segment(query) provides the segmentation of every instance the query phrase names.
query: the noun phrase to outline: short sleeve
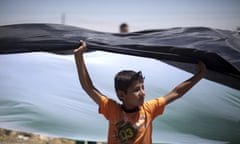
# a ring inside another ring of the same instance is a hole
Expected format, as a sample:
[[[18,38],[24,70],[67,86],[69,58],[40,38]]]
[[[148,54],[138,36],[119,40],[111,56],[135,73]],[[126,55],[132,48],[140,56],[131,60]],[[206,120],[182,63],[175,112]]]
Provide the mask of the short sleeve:
[[[166,101],[164,97],[160,97],[149,101],[144,104],[145,108],[146,106],[147,111],[151,113],[152,117],[153,120],[156,116],[163,114],[165,108],[166,102]]]
[[[120,107],[118,103],[115,101],[106,97],[102,97],[102,99],[101,103],[99,107],[99,113],[104,115],[106,119],[111,121],[115,120],[116,115],[112,115],[115,113],[118,113]]]

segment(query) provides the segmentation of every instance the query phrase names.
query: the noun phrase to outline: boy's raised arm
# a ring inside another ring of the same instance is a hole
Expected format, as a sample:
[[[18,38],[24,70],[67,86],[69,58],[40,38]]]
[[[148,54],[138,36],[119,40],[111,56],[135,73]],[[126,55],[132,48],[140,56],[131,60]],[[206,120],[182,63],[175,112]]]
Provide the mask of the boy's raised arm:
[[[182,96],[190,89],[205,75],[206,71],[206,67],[204,63],[203,62],[199,62],[198,64],[199,70],[199,72],[195,75],[189,79],[183,82],[177,86],[169,93],[165,96],[164,95],[166,102],[166,104],[168,104],[173,101]]]
[[[80,82],[82,87],[91,98],[99,105],[101,104],[101,97],[103,96],[94,86],[91,80],[87,70],[83,56],[83,54],[87,47],[87,45],[85,41],[79,41],[81,42],[81,46],[78,48],[74,50],[74,54],[77,67],[78,74]]]

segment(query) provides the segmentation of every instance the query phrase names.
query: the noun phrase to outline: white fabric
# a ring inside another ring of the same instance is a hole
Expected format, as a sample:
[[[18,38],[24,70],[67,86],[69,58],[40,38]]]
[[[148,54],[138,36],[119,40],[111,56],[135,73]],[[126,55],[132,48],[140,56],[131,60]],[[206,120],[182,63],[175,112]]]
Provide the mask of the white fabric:
[[[80,86],[74,61],[73,55],[67,56],[56,55],[47,53],[27,53],[23,54],[0,55],[0,127],[5,128],[54,136],[83,140],[89,140],[106,141],[107,137],[107,122],[102,115],[98,114],[98,107],[85,93]],[[163,115],[155,120],[154,125],[153,142],[162,143],[218,143],[235,142],[239,140],[240,102],[240,92],[236,90],[206,80],[202,80],[197,85],[182,98],[167,106]],[[117,100],[113,85],[113,79],[115,74],[119,71],[125,69],[141,70],[146,78],[145,81],[146,99],[152,99],[167,93],[178,84],[192,76],[191,74],[175,68],[159,61],[151,59],[122,55],[100,52],[94,52],[85,54],[88,69],[94,83],[97,88],[107,96]]]

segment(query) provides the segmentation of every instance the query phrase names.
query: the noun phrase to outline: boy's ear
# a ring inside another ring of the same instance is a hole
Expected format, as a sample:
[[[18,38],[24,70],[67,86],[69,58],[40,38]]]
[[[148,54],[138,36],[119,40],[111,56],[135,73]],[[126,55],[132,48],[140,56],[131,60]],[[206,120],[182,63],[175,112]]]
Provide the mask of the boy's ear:
[[[120,90],[118,90],[117,93],[118,98],[122,101],[124,100],[126,96],[125,92],[124,92]]]

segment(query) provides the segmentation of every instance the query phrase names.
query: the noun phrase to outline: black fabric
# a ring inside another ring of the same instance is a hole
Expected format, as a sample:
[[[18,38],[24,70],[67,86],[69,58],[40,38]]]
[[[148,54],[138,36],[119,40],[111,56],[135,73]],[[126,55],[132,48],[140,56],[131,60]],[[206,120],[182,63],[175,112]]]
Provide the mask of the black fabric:
[[[42,51],[51,52],[59,54],[72,54],[72,49],[79,47],[79,40],[86,40],[88,44],[88,51],[99,50],[117,53],[146,57],[157,59],[185,70],[194,73],[194,65],[198,60],[202,60],[207,66],[208,72],[205,78],[231,87],[240,90],[240,39],[239,34],[231,31],[207,28],[203,27],[185,28],[176,28],[160,30],[149,30],[124,34],[98,32],[76,27],[54,24],[19,24],[15,25],[0,26],[0,54],[20,53],[27,52]]]

